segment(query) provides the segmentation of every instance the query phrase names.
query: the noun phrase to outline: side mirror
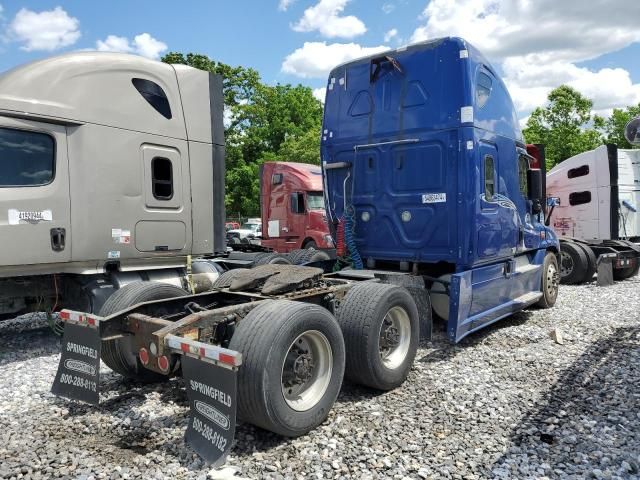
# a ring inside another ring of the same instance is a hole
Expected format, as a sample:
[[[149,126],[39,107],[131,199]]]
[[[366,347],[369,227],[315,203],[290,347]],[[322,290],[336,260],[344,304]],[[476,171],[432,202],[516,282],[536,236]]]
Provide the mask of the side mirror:
[[[542,210],[542,202],[544,194],[543,191],[543,174],[541,169],[530,169],[527,171],[528,193],[528,198],[532,201],[534,214],[540,213]]]

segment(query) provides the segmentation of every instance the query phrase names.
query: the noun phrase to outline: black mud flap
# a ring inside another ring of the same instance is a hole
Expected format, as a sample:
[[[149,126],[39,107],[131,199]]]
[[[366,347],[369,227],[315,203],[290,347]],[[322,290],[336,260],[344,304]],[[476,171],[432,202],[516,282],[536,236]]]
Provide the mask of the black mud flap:
[[[215,365],[192,357],[184,356],[182,360],[182,372],[189,400],[191,413],[188,427],[185,437],[187,443],[207,462],[217,466],[221,465],[230,451],[235,434],[237,393],[236,384],[237,371]]]
[[[65,325],[62,343],[62,354],[55,379],[51,391],[56,395],[97,405],[99,401],[99,374],[101,341],[98,329],[67,322]]]

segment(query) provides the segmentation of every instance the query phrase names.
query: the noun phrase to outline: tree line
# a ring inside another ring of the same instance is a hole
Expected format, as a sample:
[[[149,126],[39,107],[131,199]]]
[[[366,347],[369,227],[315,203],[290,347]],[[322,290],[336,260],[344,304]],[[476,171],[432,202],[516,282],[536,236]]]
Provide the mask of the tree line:
[[[595,148],[600,145],[610,143],[626,149],[632,148],[624,136],[624,128],[631,119],[640,115],[640,104],[620,109],[614,109],[611,116],[607,118],[592,114],[593,102],[571,87],[564,84],[549,92],[547,105],[534,109],[527,121],[523,132],[526,142],[545,144],[547,170],[570,157]]]
[[[300,85],[269,85],[264,83],[256,70],[239,66],[232,66],[212,60],[205,55],[190,53],[186,55],[173,52],[162,57],[163,63],[182,64],[221,75],[223,80],[226,156],[226,185],[225,206],[228,214],[235,217],[257,216],[260,212],[259,169],[263,162],[276,160],[320,164],[320,136],[323,109],[321,103],[314,97],[311,88]]]
[[[320,160],[319,150],[323,108],[309,87],[286,85],[269,85],[263,82],[258,72],[254,69],[217,62],[204,55],[191,53],[187,54],[172,52],[162,58],[162,62],[187,65],[222,76],[225,107],[226,168],[226,191],[225,204],[228,214],[236,217],[260,215],[259,166],[266,161],[290,161],[319,164]],[[547,170],[572,156],[606,143],[616,144],[620,148],[632,148],[624,137],[624,127],[630,119],[640,115],[640,104],[622,109],[615,109],[608,119],[592,114],[593,102],[571,87],[563,84],[549,93],[547,105],[533,110],[522,132],[527,143],[545,143]]]

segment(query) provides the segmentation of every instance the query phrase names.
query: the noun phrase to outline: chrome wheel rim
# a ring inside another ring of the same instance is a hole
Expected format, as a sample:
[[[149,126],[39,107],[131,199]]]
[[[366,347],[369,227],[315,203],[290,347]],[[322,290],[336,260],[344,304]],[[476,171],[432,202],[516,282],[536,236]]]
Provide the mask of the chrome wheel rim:
[[[311,330],[299,335],[291,344],[284,359],[281,374],[282,394],[288,406],[297,411],[305,411],[314,407],[324,395],[329,385],[331,379],[333,358],[331,346],[325,335],[317,330]]]
[[[553,263],[549,263],[546,273],[546,287],[548,295],[554,298],[557,294],[559,286],[559,275],[556,267]]]
[[[379,349],[382,362],[385,367],[392,370],[397,368],[402,365],[406,358],[409,351],[411,336],[411,328],[409,316],[407,312],[401,307],[397,306],[391,308],[384,317],[380,330],[379,337]]]
[[[563,278],[571,274],[573,270],[574,266],[573,261],[570,255],[565,252],[560,252],[560,274]]]

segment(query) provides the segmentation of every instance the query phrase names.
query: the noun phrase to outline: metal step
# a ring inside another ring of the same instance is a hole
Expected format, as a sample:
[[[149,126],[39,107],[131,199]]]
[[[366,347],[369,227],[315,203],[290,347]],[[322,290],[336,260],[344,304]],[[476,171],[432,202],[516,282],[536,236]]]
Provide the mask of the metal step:
[[[540,299],[543,295],[543,293],[541,292],[528,292],[528,293],[521,295],[521,296],[514,299],[514,303],[520,303],[518,304],[528,305],[534,303]]]

